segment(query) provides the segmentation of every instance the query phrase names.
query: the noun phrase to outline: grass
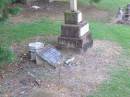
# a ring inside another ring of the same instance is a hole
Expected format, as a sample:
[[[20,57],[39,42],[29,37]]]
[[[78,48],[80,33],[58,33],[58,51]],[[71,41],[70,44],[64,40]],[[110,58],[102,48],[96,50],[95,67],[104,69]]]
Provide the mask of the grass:
[[[16,6],[16,7],[9,8],[9,13],[12,15],[16,15],[20,14],[20,12],[24,9],[21,8]]]
[[[124,50],[123,55],[122,54],[121,59],[118,60],[118,67],[115,67],[115,69],[111,69],[111,75],[110,79],[106,81],[100,86],[96,92],[89,96],[87,97],[130,97],[130,68],[128,66],[130,62],[129,60],[130,52],[130,27],[126,25],[109,24],[106,24],[98,22],[95,22],[91,23],[91,30],[95,39],[100,39],[114,41],[121,45]]]
[[[6,47],[11,45],[11,44],[16,42],[20,42],[30,37],[43,35],[47,35],[51,34],[55,35],[59,33],[60,33],[60,26],[61,22],[55,22],[48,19],[43,19],[38,21],[30,23],[15,24],[5,23],[7,24],[0,24],[0,37],[1,45]],[[120,25],[112,24],[106,24],[98,22],[92,22],[91,25],[91,30],[93,34],[93,37],[97,39],[101,39],[108,40],[116,41],[117,42],[128,51],[130,50],[130,32],[129,34],[130,29],[129,26]]]
[[[30,37],[43,35],[47,35],[51,34],[56,35],[60,33],[60,28],[61,22],[57,21],[52,21],[48,19],[43,19],[38,21],[30,23],[14,24],[7,23],[5,24],[0,24],[0,37],[1,45],[9,45],[15,42],[20,42],[24,40],[29,38]],[[126,25],[109,24],[105,24],[100,22],[91,22],[90,24],[92,34],[93,32],[93,37],[96,39],[100,39],[116,41],[117,42],[125,48],[125,49],[129,49],[130,47],[130,27]]]
[[[97,39],[108,40],[116,42],[121,45],[124,49],[125,54],[127,53],[127,55],[122,55],[125,56],[120,60],[119,61],[119,65],[125,65],[123,66],[125,67],[121,66],[121,68],[116,68],[111,70],[111,76],[110,80],[107,81],[102,84],[96,92],[89,96],[87,97],[130,97],[130,67],[129,69],[126,65],[130,64],[125,60],[129,60],[130,52],[130,27],[126,25],[109,24],[105,23],[106,24],[99,22],[95,21],[90,23],[91,31],[93,34],[94,39]],[[56,35],[60,33],[60,28],[61,22],[56,21],[52,21],[48,19],[42,19],[42,20],[30,23],[14,24],[7,23],[3,24],[1,22],[0,27],[0,51],[0,64],[3,64],[5,60],[6,61],[10,62],[12,60],[13,56],[13,55],[10,51],[9,47],[10,47],[12,43],[19,42],[23,41],[31,37],[38,36],[42,36],[51,34]],[[123,6],[130,2],[128,1],[130,0],[102,0],[101,2],[97,4],[98,7],[102,9],[111,10],[116,10],[119,6]],[[81,0],[81,2],[88,4],[89,3],[85,0]]]
[[[42,20],[30,23],[15,24],[7,23],[3,23],[5,24],[1,23],[0,26],[0,48],[1,46],[0,51],[0,64],[3,65],[1,64],[6,64],[11,61],[13,56],[10,49],[9,49],[11,45],[12,44],[16,42],[17,42],[17,43],[25,40],[31,37],[45,35],[53,34],[54,35],[58,33],[59,31],[60,24],[57,20],[57,22],[52,21],[48,19],[42,19]]]
[[[56,35],[60,33],[60,26],[61,22],[52,21],[48,19],[43,19],[38,21],[30,23],[14,24],[7,23],[5,24],[0,24],[1,28],[0,29],[0,38],[1,44],[3,47],[7,47],[11,45],[11,44],[16,42],[20,42],[29,38],[30,37],[36,36],[47,35],[51,34]],[[116,41],[117,42],[128,51],[130,50],[130,40],[129,42],[130,36],[130,32],[129,34],[130,29],[129,26],[120,25],[112,24],[106,24],[98,22],[92,22],[91,25],[91,30],[95,39],[100,39]]]
[[[52,34],[57,34],[58,31],[59,33],[59,22],[54,22],[48,19],[42,19],[42,20],[30,23],[13,24],[8,23],[4,24],[0,24],[0,41],[3,41],[1,42],[5,44],[3,45],[7,44],[7,45],[15,42],[19,42],[30,37],[32,37],[38,35],[42,35],[47,34],[45,35]]]
[[[93,95],[87,96],[90,97],[130,97],[130,68],[117,68],[120,70],[114,70],[111,75],[111,79],[103,83],[101,87],[97,90],[97,93],[96,91]]]
[[[121,45],[125,50],[127,52],[129,52],[130,50],[130,27],[126,25],[109,24],[106,24],[98,22],[95,22],[91,23],[91,30],[93,34],[93,37],[97,39],[101,39],[115,41]]]
[[[126,5],[126,4],[130,3],[130,1],[128,0],[101,0],[101,1],[98,5],[99,8],[101,5],[101,9],[102,8],[110,10],[114,10],[113,11],[119,8],[120,7],[125,7]]]
[[[0,33],[0,40],[2,41],[2,45],[6,46],[6,45],[10,46],[12,43],[16,42],[20,42],[25,40],[29,38],[30,37],[42,35],[47,35],[51,34],[56,35],[60,33],[60,28],[61,22],[59,22],[51,21],[47,19],[43,19],[43,20],[35,22],[29,23],[25,23],[14,25],[9,23],[7,24],[1,24]],[[112,70],[112,72],[111,79],[105,82],[104,83],[97,91],[97,92],[90,96],[87,97],[130,97],[130,68],[125,67],[123,68],[118,68],[120,69],[114,68],[117,70]],[[130,27],[126,25],[108,24],[106,24],[98,22],[92,22],[90,23],[91,31],[93,34],[94,39],[98,39],[114,41],[118,43],[125,49],[124,51],[130,54],[130,32]],[[8,60],[10,61],[12,59],[12,55],[8,50],[8,49],[3,48],[5,49],[0,49],[0,55],[3,57],[0,57],[0,61],[3,60],[3,61]],[[123,59],[122,58],[123,62],[119,62],[120,65],[125,65],[125,63]]]
[[[97,3],[96,6],[101,9],[112,11],[114,11],[118,9],[120,7],[125,7],[126,5],[126,4],[130,3],[130,0],[101,0],[101,2]],[[87,5],[90,3],[88,1],[90,0],[80,0],[81,3]]]
[[[5,65],[5,61],[7,63],[10,63],[14,60],[15,56],[13,53],[14,52],[12,52],[6,47],[0,47],[0,64],[1,62],[0,67],[1,68]]]

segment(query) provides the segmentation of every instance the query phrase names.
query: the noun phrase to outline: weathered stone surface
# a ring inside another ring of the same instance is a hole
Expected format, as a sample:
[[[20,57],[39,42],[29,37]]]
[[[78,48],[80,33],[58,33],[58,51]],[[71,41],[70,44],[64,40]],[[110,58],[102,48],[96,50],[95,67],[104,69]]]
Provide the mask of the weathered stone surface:
[[[89,33],[89,24],[82,20],[82,14],[81,12],[77,10],[77,0],[70,0],[70,10],[72,11],[66,12],[64,13],[65,17],[65,25],[64,23],[61,27],[61,34],[58,38],[59,47],[64,48],[71,48],[75,49],[84,50],[84,51],[88,49],[87,48],[92,46],[93,42],[91,35],[91,33]]]
[[[64,37],[59,37],[58,40],[58,42],[61,47],[70,48],[82,48],[83,41],[81,40],[83,39],[78,38]]]
[[[89,24],[85,22],[82,22],[76,25],[68,24],[63,24],[61,27],[61,33],[62,31],[61,36],[67,37],[78,38],[81,36],[85,35],[89,30]]]
[[[91,33],[87,32],[84,36],[77,38],[67,37],[61,36],[58,38],[58,42],[61,47],[64,48],[68,48],[79,49],[80,50],[81,49],[85,51],[86,49],[87,51],[87,48],[91,47],[93,43],[93,42],[92,38]]]
[[[82,13],[80,11],[76,11],[72,12],[68,11],[64,13],[65,18],[64,16],[65,20],[65,24],[80,24],[78,23],[82,22]]]

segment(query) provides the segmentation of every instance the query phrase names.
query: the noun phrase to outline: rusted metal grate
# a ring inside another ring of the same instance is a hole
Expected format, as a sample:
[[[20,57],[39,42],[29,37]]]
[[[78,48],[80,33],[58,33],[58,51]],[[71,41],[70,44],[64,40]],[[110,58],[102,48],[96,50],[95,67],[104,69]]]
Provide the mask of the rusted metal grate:
[[[47,47],[43,49],[38,53],[39,57],[41,57],[41,59],[42,59],[50,64],[54,66],[58,64],[60,64],[60,63],[62,56],[60,52],[53,47]]]

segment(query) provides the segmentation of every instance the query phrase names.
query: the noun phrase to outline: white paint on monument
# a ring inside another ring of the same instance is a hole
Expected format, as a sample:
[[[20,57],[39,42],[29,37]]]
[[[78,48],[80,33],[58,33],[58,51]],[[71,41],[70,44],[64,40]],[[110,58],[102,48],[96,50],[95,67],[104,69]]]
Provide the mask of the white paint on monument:
[[[82,13],[80,11],[78,14],[78,23],[82,22]]]
[[[70,10],[73,11],[77,11],[77,0],[70,0]]]
[[[89,24],[87,24],[81,28],[80,31],[80,35],[81,37],[84,36],[88,31],[89,33]]]

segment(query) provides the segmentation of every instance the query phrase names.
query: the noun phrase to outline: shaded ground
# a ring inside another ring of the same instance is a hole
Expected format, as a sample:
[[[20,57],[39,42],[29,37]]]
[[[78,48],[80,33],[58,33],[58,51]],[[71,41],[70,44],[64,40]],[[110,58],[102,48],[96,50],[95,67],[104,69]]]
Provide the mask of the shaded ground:
[[[51,69],[47,67],[39,66],[25,59],[18,64],[14,67],[11,66],[8,70],[9,72],[4,74],[3,73],[4,77],[1,83],[0,97],[86,97],[86,95],[88,95],[93,91],[105,80],[109,78],[109,67],[113,66],[113,64],[115,65],[119,55],[120,55],[121,51],[121,47],[114,43],[107,41],[96,40],[95,39],[93,48],[89,49],[86,53],[80,55],[73,52],[67,51],[61,51],[64,57],[64,59],[75,57],[75,59],[71,65],[67,65],[63,64],[60,66],[58,66],[56,70]],[[17,52],[24,52],[25,51],[18,46],[19,48]],[[52,44],[52,41],[56,40],[56,38],[54,38],[48,41]],[[51,37],[47,37],[42,40],[49,38],[48,39],[52,38]],[[12,48],[17,50],[17,46],[14,47],[16,48]],[[24,44],[21,47],[25,48]],[[39,38],[41,41],[40,37]]]
[[[23,11],[22,14],[21,14],[17,16],[15,16],[11,18],[12,22],[16,23],[23,22],[31,22],[37,20],[39,20],[41,18],[49,18],[55,20],[63,20],[64,16],[64,12],[69,9],[69,3],[63,2],[54,2],[50,4],[48,4],[50,5],[41,3],[39,4],[36,3],[32,4],[32,5],[36,5],[40,6],[40,9],[39,10],[35,10],[30,7],[32,6],[30,5],[28,6],[21,6],[23,7]],[[83,13],[84,18],[88,19],[86,20],[91,20],[108,21],[110,18],[111,20],[110,16],[111,14],[103,10],[97,9],[96,7],[92,6],[86,6],[88,7],[81,5],[79,5],[79,11],[80,9]]]

